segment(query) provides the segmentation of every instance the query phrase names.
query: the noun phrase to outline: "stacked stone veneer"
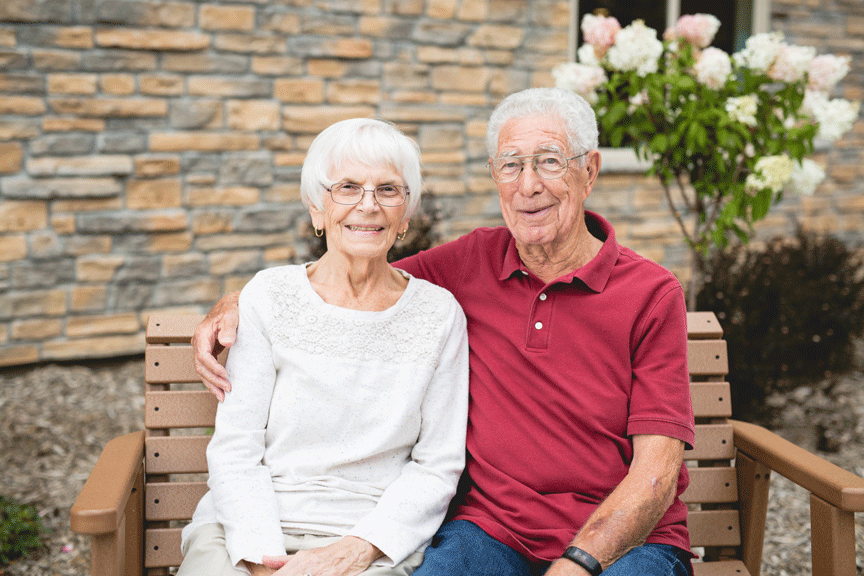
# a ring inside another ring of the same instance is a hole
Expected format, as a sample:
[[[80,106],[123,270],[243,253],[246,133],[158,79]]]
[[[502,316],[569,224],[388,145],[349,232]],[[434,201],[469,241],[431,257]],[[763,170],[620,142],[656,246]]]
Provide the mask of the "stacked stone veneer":
[[[143,349],[143,325],[153,310],[205,311],[224,292],[240,288],[257,269],[304,259],[308,217],[298,198],[299,167],[313,135],[339,118],[372,115],[396,122],[422,147],[427,189],[436,195],[447,217],[439,229],[446,240],[480,225],[501,223],[496,195],[485,168],[485,122],[493,106],[507,93],[532,86],[551,85],[550,68],[566,57],[569,14],[567,0],[237,0],[233,1],[57,0],[1,0],[0,5],[0,365],[138,353]],[[623,242],[685,275],[687,258],[658,186],[637,176],[625,163],[610,162],[588,204],[611,218]],[[864,209],[858,176],[863,162],[861,126],[836,147],[819,153],[831,177],[814,198],[793,199],[770,216],[760,233],[789,232],[793,214],[809,226],[854,237],[861,232]],[[774,2],[777,26],[805,43],[858,57],[864,49],[864,16],[860,2]],[[862,66],[856,58],[842,93],[860,98]]]

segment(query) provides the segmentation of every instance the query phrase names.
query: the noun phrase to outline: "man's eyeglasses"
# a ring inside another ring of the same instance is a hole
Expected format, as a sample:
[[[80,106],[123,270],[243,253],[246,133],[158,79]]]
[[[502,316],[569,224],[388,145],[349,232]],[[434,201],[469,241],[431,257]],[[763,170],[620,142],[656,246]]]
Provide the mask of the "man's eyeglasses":
[[[355,205],[361,202],[363,197],[367,191],[372,192],[375,200],[381,207],[397,207],[403,204],[410,193],[407,187],[393,184],[383,185],[377,187],[371,190],[365,189],[357,184],[347,183],[338,183],[327,189],[335,203],[346,205]]]
[[[500,183],[510,183],[516,181],[524,168],[524,164],[529,158],[535,172],[542,178],[549,180],[561,178],[566,172],[570,160],[586,155],[587,151],[583,153],[569,158],[560,153],[554,152],[544,152],[539,154],[516,156],[499,157],[488,164],[493,179]]]

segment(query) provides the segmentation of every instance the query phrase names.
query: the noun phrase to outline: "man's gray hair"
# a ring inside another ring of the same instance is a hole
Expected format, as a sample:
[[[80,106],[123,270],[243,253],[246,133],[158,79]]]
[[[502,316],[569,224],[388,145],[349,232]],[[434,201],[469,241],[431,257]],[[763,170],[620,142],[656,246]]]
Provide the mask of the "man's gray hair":
[[[346,164],[356,164],[372,168],[384,166],[390,167],[402,177],[410,192],[404,218],[410,218],[420,205],[422,185],[420,153],[418,145],[392,124],[380,120],[367,118],[355,118],[338,122],[325,129],[313,140],[304,161],[301,173],[301,198],[305,206],[313,205],[320,210],[324,209],[323,199],[327,189],[336,183],[332,178]]]
[[[488,123],[486,142],[487,150],[490,158],[496,158],[498,151],[498,140],[501,129],[509,120],[534,116],[555,116],[561,119],[573,156],[598,148],[598,130],[596,116],[589,104],[580,96],[571,91],[557,88],[533,88],[517,92],[505,98],[494,110]],[[583,157],[579,162],[585,162]]]

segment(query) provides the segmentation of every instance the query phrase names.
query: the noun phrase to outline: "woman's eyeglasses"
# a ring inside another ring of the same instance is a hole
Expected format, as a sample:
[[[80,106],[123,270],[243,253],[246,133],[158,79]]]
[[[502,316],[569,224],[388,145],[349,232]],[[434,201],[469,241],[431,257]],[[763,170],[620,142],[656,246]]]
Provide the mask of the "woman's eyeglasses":
[[[396,207],[402,205],[410,193],[408,187],[392,184],[378,186],[372,190],[366,189],[356,184],[348,183],[338,183],[327,189],[331,196],[334,202],[344,205],[355,205],[361,202],[363,197],[367,191],[372,192],[375,200],[380,206],[387,207]]]

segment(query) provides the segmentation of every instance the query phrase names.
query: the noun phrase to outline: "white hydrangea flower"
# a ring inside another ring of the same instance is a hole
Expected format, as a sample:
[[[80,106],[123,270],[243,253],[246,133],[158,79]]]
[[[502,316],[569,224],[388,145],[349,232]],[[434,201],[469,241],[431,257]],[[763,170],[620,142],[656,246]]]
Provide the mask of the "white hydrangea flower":
[[[758,109],[758,101],[756,95],[750,94],[745,96],[728,98],[725,103],[725,108],[731,119],[749,126],[757,126],[756,114]]]
[[[697,80],[708,87],[716,90],[722,88],[725,84],[732,72],[732,66],[730,56],[724,51],[714,47],[707,47],[701,54],[698,60],[694,66]]]
[[[762,33],[752,36],[746,41],[745,48],[731,56],[738,67],[747,67],[758,73],[767,73],[776,60],[783,42],[783,34],[779,32],[774,32],[770,33]]]
[[[831,91],[839,81],[843,79],[850,70],[851,57],[847,56],[836,56],[828,54],[816,56],[810,63],[808,73],[808,89],[827,93]]]
[[[596,89],[608,79],[603,69],[597,66],[569,62],[557,65],[551,72],[555,79],[556,87],[575,92],[586,99],[590,104],[594,104],[598,99]]]
[[[643,77],[658,70],[659,59],[663,52],[663,44],[657,37],[656,31],[646,26],[642,20],[637,20],[617,33],[615,43],[609,50],[606,56],[610,66],[616,70],[625,71],[636,71],[638,75]]]
[[[823,92],[806,90],[800,113],[815,120],[818,125],[817,137],[835,141],[851,129],[859,114],[860,103],[838,98],[832,100]]]
[[[745,181],[745,186],[754,193],[764,189],[769,189],[775,193],[780,192],[783,188],[790,180],[794,166],[794,162],[790,159],[788,155],[783,154],[774,156],[766,156],[759,159],[756,163],[753,173],[749,174]]]
[[[577,54],[578,61],[583,64],[595,66],[599,65],[599,60],[596,55],[594,47],[590,44],[584,44],[578,49]]]
[[[802,161],[794,163],[789,187],[798,194],[812,196],[819,185],[825,179],[826,175],[825,171],[814,161],[810,159],[803,159]]]
[[[859,113],[860,103],[838,98],[830,100],[818,119],[819,127],[817,134],[817,138],[824,138],[830,140],[837,140],[852,128],[854,122],[858,119]]]
[[[776,59],[768,72],[769,77],[775,80],[791,83],[799,81],[803,79],[809,68],[811,63],[816,55],[816,49],[808,46],[796,46],[782,43]]]

